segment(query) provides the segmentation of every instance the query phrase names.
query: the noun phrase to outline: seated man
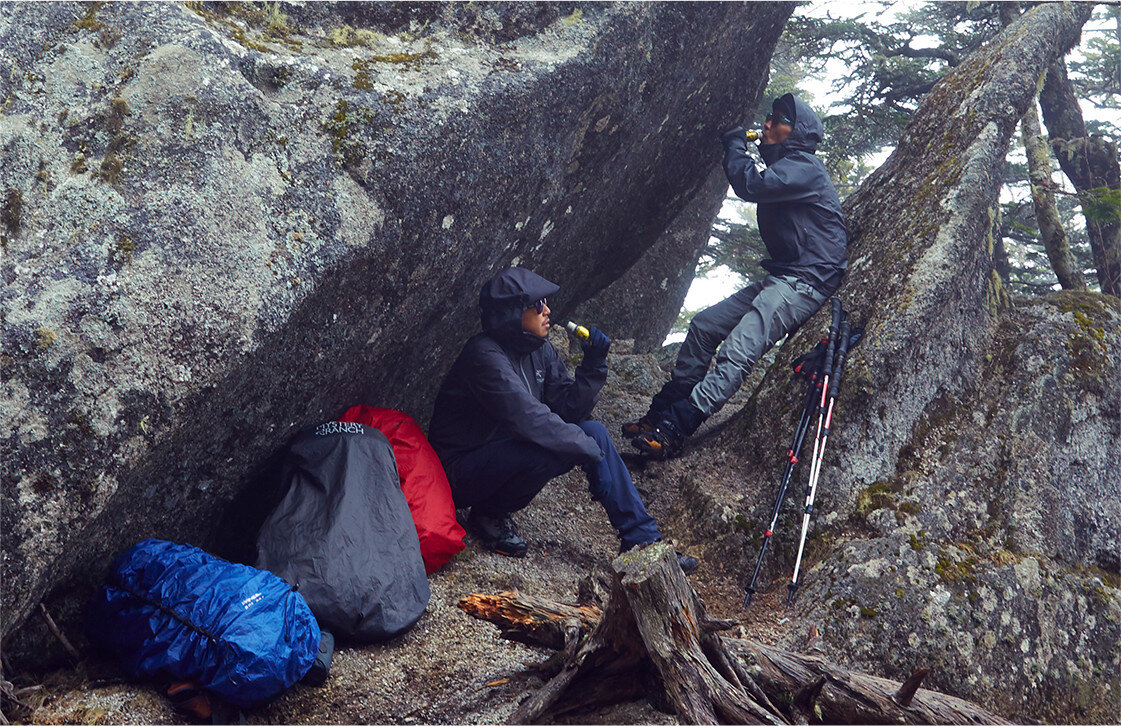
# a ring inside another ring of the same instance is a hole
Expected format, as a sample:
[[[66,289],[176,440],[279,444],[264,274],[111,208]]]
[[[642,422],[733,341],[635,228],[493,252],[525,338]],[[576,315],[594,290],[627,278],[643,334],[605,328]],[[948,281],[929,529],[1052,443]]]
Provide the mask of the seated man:
[[[815,313],[840,286],[846,267],[846,227],[839,198],[824,165],[814,154],[823,135],[823,124],[809,106],[789,93],[774,100],[763,129],[759,152],[768,167],[759,172],[748,153],[748,141],[742,126],[721,135],[725,146],[724,169],[733,190],[739,198],[757,203],[758,230],[771,258],[760,263],[769,275],[694,316],[669,381],[652,400],[647,414],[623,425],[623,432],[639,450],[661,459],[679,454],[685,440],[709,417],[721,409],[736,392],[761,356]],[[715,354],[716,366],[708,370]]]
[[[518,534],[510,514],[527,506],[549,480],[580,464],[587,475],[592,497],[602,504],[621,541],[620,552],[661,539],[656,522],[646,511],[627,470],[603,424],[588,419],[606,379],[609,339],[595,328],[584,348],[584,357],[573,378],[546,337],[550,324],[550,310],[545,299],[560,288],[529,270],[514,267],[501,272],[484,285],[480,297],[483,332],[468,340],[439,389],[429,428],[429,439],[444,465],[457,508],[472,507],[468,525],[492,550],[508,556],[524,556],[528,545]],[[696,570],[697,559],[679,555],[678,560],[686,574]]]

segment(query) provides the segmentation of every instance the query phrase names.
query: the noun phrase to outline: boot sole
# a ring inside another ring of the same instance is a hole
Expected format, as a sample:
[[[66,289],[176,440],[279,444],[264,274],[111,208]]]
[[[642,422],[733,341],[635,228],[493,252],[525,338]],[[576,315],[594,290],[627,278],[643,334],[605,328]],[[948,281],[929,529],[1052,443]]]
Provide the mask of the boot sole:
[[[666,460],[678,454],[673,453],[656,443],[651,443],[639,436],[634,438],[631,442],[633,446],[643,453],[648,454],[651,458],[659,460]]]

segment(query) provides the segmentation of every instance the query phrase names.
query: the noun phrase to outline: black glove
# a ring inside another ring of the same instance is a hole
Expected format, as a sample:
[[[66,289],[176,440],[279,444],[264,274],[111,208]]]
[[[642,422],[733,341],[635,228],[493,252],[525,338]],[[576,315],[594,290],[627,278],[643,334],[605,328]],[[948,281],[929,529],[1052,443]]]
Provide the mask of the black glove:
[[[821,376],[823,372],[819,370],[825,356],[827,342],[822,340],[810,351],[794,359],[791,364],[794,373],[808,378],[814,375]],[[864,327],[851,328],[847,349],[851,351],[863,339]],[[831,374],[831,371],[826,371],[825,374]]]
[[[611,344],[611,340],[601,331],[595,327],[589,327],[589,339],[581,344],[585,359],[605,359]]]
[[[742,125],[738,125],[734,127],[721,132],[720,137],[722,143],[726,146],[731,142],[737,139],[741,139],[745,144],[747,143],[746,132]]]

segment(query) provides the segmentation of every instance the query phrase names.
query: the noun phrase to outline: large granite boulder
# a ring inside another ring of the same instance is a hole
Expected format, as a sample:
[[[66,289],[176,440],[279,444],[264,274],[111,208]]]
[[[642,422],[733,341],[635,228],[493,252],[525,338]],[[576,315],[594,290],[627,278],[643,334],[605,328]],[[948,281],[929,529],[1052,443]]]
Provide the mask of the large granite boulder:
[[[924,664],[932,669],[936,682],[1002,713],[1057,722],[1107,722],[1116,717],[1121,666],[1121,594],[1119,578],[1121,459],[1121,307],[1115,298],[1093,293],[1059,292],[1045,298],[1021,299],[997,315],[996,327],[967,389],[932,401],[897,457],[895,471],[883,479],[855,484],[852,472],[832,471],[824,500],[827,545],[807,575],[802,606],[823,621],[831,643],[842,646],[850,663],[888,665],[891,672],[902,675]],[[845,440],[864,432],[858,420],[869,412],[858,406],[842,414]]]
[[[397,407],[425,422],[434,390],[464,340],[477,330],[477,289],[498,267],[526,265],[563,285],[554,306],[559,317],[626,270],[694,197],[718,159],[717,131],[756,106],[773,46],[793,4],[411,4],[58,3],[0,5],[0,188],[3,192],[2,339],[3,508],[3,635],[8,659],[46,654],[38,618],[17,629],[44,597],[73,635],[77,604],[113,555],[143,537],[156,536],[219,549],[224,536],[255,524],[231,505],[264,461],[299,427],[335,415],[354,402]]]
[[[943,79],[929,94],[891,157],[847,201],[850,273],[839,293],[855,322],[867,324],[867,336],[850,357],[823,466],[794,616],[822,626],[828,655],[855,667],[905,679],[919,664],[931,666],[930,684],[1010,716],[1063,721],[1112,721],[1117,716],[1121,603],[1118,560],[1121,533],[1121,310],[1117,298],[1093,293],[1059,293],[1040,299],[1009,299],[991,265],[1002,169],[1013,132],[1050,61],[1076,42],[1088,5],[1039,5]],[[697,488],[683,464],[681,520],[696,519],[697,538],[710,543],[709,561],[731,562],[744,579],[755,563],[790,437],[796,425],[804,385],[789,376],[789,360],[811,347],[828,324],[824,310],[784,347],[737,421],[709,449],[742,452],[742,468]],[[807,467],[802,463],[760,583],[781,590],[794,565]]]
[[[576,314],[579,320],[599,326],[614,338],[634,339],[634,352],[650,352],[660,347],[676,321],[695,275],[699,258],[710,240],[712,228],[728,191],[728,183],[721,165],[717,165],[710,173],[708,179],[682,211],[670,224],[655,244],[619,278],[601,292],[581,305]]]

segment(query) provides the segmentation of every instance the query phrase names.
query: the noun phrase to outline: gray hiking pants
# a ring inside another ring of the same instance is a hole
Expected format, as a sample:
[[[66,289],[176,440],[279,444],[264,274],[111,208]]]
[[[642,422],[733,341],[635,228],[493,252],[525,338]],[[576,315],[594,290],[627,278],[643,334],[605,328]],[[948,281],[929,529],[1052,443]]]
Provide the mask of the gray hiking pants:
[[[807,283],[792,276],[768,276],[699,313],[693,318],[671,377],[676,381],[693,385],[689,401],[707,417],[716,412],[734,395],[757,360],[779,340],[806,320],[824,304],[828,297]],[[719,346],[715,367],[709,372],[709,365]]]

